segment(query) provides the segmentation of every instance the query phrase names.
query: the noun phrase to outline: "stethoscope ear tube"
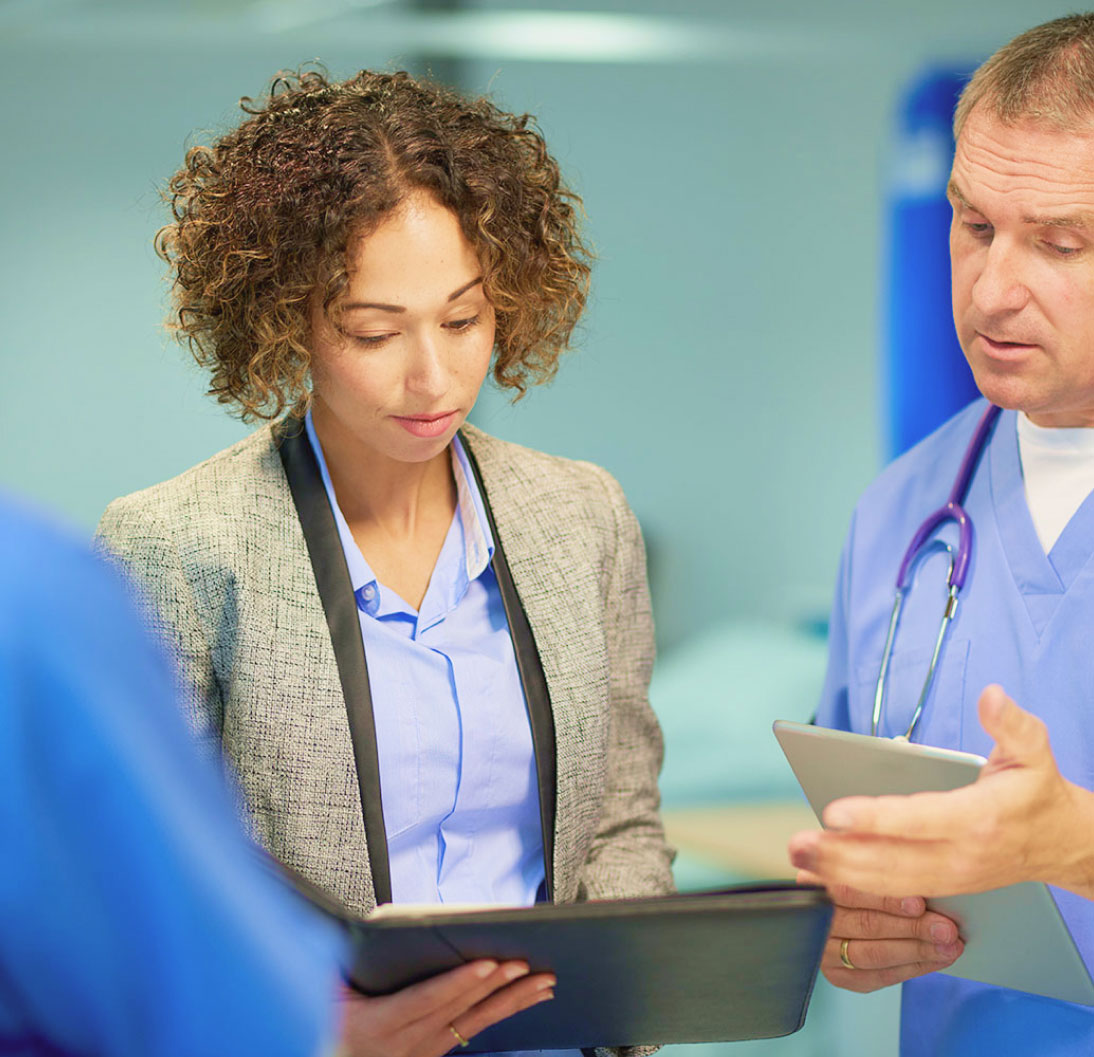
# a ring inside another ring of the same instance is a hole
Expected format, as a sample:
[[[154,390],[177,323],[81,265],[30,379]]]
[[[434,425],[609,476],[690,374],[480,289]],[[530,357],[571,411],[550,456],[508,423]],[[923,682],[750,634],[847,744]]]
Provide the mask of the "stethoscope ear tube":
[[[940,624],[927,674],[924,682],[909,726],[903,737],[909,740],[918,721],[931,688],[947,629],[957,610],[959,586],[954,583],[955,559],[954,549],[942,540],[934,539],[925,546],[919,546],[913,557],[906,575],[910,578],[910,582],[897,588],[875,691],[871,727],[871,734],[877,735],[880,723],[889,664],[903,606],[923,560],[930,554],[940,551],[949,554],[949,568],[947,577],[948,591],[946,604]]]
[[[923,557],[940,550],[949,553],[948,594],[927,674],[907,731],[902,737],[909,740],[919,720],[932,685],[947,631],[957,611],[958,594],[964,586],[971,558],[973,542],[972,521],[963,506],[973,476],[1001,410],[990,404],[982,416],[966,450],[947,502],[928,516],[916,531],[903,557],[898,571],[895,597],[888,628],[875,692],[870,732],[877,736],[880,726],[889,668],[903,605],[915,582]],[[957,524],[959,536],[956,550],[949,544],[934,537],[940,527],[951,520]]]

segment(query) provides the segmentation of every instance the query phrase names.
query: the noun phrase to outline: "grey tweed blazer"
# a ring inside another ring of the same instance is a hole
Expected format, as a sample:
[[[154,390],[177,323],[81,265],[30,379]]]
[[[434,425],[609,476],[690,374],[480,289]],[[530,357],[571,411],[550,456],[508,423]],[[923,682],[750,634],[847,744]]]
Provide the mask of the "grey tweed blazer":
[[[106,510],[98,531],[101,542],[143,589],[151,620],[176,655],[193,721],[200,732],[216,738],[238,775],[254,835],[267,849],[358,913],[368,912],[375,902],[355,761],[335,655],[304,537],[271,429],[266,427],[172,480],[114,501]],[[548,689],[556,742],[553,889],[556,902],[670,892],[672,859],[658,814],[657,776],[662,758],[661,733],[646,696],[653,658],[652,626],[641,534],[619,486],[607,472],[593,465],[536,453],[465,426],[464,439],[476,459],[516,588],[535,639]]]

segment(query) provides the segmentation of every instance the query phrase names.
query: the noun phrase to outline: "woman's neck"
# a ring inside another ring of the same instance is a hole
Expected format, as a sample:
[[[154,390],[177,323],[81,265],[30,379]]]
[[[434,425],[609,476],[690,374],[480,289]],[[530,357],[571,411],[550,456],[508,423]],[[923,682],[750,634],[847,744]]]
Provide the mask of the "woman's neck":
[[[355,534],[361,529],[405,540],[411,539],[440,522],[447,526],[456,508],[457,497],[448,447],[427,462],[417,463],[395,460],[363,445],[316,403],[312,416],[340,509]]]

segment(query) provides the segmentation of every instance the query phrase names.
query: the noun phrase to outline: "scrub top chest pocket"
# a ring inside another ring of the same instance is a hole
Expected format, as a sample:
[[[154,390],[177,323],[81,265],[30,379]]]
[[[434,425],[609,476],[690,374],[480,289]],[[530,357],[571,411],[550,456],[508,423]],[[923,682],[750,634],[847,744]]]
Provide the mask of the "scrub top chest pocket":
[[[964,505],[971,481],[1002,410],[990,403],[983,413],[966,450],[946,501],[917,526],[899,564],[895,579],[895,592],[870,698],[869,720],[862,729],[858,727],[863,695],[862,684],[865,676],[860,665],[856,665],[858,700],[849,702],[853,726],[869,733],[942,746],[960,742],[960,720],[968,648],[947,650],[958,611],[959,595],[969,573],[973,555],[973,526]],[[945,603],[930,648],[923,656],[923,675],[918,689],[909,690],[906,679],[920,652],[915,645],[925,643],[923,614],[912,615],[925,591],[914,591],[921,575],[941,557],[946,562]],[[941,699],[941,722],[925,723],[925,710]],[[956,665],[960,670],[960,679],[943,680],[943,675]],[[912,644],[905,653],[899,636],[903,624],[908,633],[903,642]],[[893,723],[899,713],[907,716],[899,725]],[[946,715],[958,717],[946,723]]]
[[[961,743],[962,716],[965,708],[966,671],[970,641],[949,637],[944,644],[939,658],[930,692],[911,738],[914,742],[935,746],[965,748]],[[885,697],[878,730],[879,736],[892,737],[905,734],[911,722],[932,657],[934,645],[931,635],[915,644],[907,644],[893,652],[887,673]],[[880,649],[875,659],[857,664],[850,702],[852,729],[860,733],[870,733],[877,681],[882,659]]]

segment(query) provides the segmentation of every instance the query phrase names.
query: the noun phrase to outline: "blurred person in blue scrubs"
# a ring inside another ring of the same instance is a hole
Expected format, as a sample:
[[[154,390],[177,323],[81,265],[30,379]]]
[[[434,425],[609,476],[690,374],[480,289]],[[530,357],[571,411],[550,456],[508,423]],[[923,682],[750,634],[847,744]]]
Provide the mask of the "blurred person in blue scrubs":
[[[975,402],[890,466],[864,494],[853,516],[832,613],[829,667],[817,723],[868,734],[897,575],[905,548],[926,515],[941,506],[988,401],[1004,409],[995,422],[963,501],[975,531],[969,576],[914,740],[989,756],[975,784],[947,794],[837,800],[825,811],[826,832],[796,835],[790,855],[806,879],[823,879],[840,903],[824,960],[825,975],[836,985],[863,992],[903,980],[901,1052],[907,1056],[1094,1053],[1094,1010],[934,973],[961,953],[953,922],[924,911],[922,897],[986,890],[1021,881],[1048,882],[1088,969],[1094,964],[1094,635],[1094,14],[1058,19],[1020,35],[980,67],[956,106],[956,153],[950,182],[953,309],[957,333],[984,400]],[[906,731],[930,660],[940,616],[947,563],[943,557],[925,560],[897,632],[880,735]]]
[[[261,868],[236,819],[231,798],[211,760],[199,756],[177,706],[177,688],[168,664],[141,625],[118,575],[80,543],[10,499],[0,498],[0,745],[0,1052],[11,1055],[72,1054],[118,1057],[181,1057],[252,1054],[310,1057],[328,1052],[335,1034],[334,996],[338,935]]]
[[[390,998],[355,998],[349,1009],[337,972],[343,939],[265,868],[237,822],[233,799],[217,767],[196,749],[178,706],[178,688],[166,659],[143,628],[118,574],[62,530],[8,498],[0,500],[0,653],[0,848],[0,1053],[10,1056],[78,1054],[90,1057],[316,1057],[333,1052],[341,1019],[343,1057],[380,1053],[438,1057],[455,1045],[447,1026],[455,1014],[489,1024],[517,1007],[492,961],[476,961]],[[409,1046],[360,1038],[360,1006],[398,1026],[410,1020]]]

